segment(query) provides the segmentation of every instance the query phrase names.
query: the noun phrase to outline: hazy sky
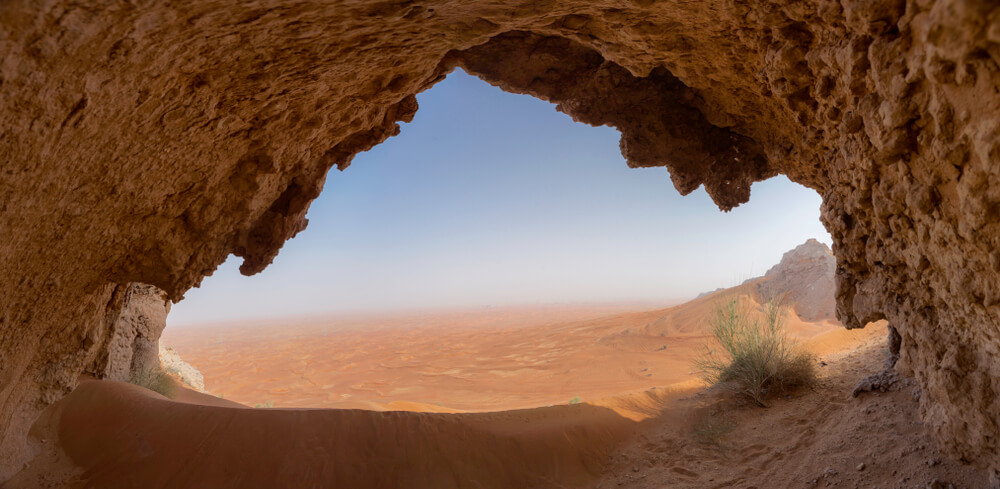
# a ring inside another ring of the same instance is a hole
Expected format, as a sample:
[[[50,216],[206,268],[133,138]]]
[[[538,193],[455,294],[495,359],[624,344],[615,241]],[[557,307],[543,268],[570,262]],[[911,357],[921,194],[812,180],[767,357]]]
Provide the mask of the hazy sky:
[[[675,191],[664,168],[629,169],[619,151],[617,130],[575,123],[548,103],[526,96],[509,94],[459,71],[418,97],[420,109],[412,123],[403,125],[401,134],[358,156],[345,172],[331,171],[322,195],[310,206],[308,229],[286,243],[272,266],[254,277],[243,277],[237,269],[241,260],[233,257],[174,307],[167,322],[174,325],[237,319],[341,311],[567,302],[674,301],[762,274],[787,250],[812,237],[829,244],[831,239],[818,220],[820,199],[816,193],[780,177],[753,185],[751,201],[726,214],[719,211],[702,188],[684,198]]]

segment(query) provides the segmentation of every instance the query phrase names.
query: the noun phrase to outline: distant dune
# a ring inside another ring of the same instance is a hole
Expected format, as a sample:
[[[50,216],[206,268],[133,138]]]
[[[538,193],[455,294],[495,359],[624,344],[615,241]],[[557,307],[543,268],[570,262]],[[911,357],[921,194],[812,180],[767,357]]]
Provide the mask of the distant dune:
[[[569,309],[539,311],[494,308],[473,313],[447,313],[280,324],[245,329],[227,328],[208,332],[188,329],[170,332],[162,339],[204,374],[206,390],[248,405],[271,403],[276,407],[326,407],[372,409],[414,409],[424,411],[497,411],[568,403],[574,399],[585,400],[689,380],[692,357],[700,338],[666,338],[656,335],[623,335],[621,331],[648,323],[647,312],[623,313],[598,309],[585,313]]]
[[[247,327],[167,329],[162,339],[202,372],[208,391],[248,405],[267,404],[277,407],[356,408],[376,410],[463,411],[494,411],[562,404],[575,400],[591,400],[694,380],[693,359],[702,352],[715,303],[729,295],[738,294],[752,309],[771,296],[782,297],[788,307],[787,324],[793,337],[803,341],[840,327],[833,312],[833,256],[825,245],[812,240],[790,251],[766,275],[674,307],[636,311],[626,306],[552,306],[532,308],[488,308],[466,311],[280,321]]]

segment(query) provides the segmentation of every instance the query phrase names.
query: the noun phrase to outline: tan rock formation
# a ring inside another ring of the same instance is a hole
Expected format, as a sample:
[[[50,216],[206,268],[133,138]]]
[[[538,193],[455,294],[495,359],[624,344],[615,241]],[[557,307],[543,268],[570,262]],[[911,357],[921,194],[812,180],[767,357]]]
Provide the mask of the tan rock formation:
[[[151,285],[132,283],[127,289],[120,315],[107,335],[108,344],[98,348],[99,355],[92,366],[85,371],[98,378],[133,383],[148,376],[152,372],[164,372],[197,391],[204,392],[204,381],[200,372],[182,359],[176,351],[159,343],[159,338],[166,325],[166,318],[170,309],[170,302],[163,290]]]
[[[128,287],[121,314],[107,335],[108,344],[98,349],[99,354],[98,358],[88,372],[99,378],[127,382],[148,371],[160,369],[159,337],[166,325],[166,317],[171,306],[165,292],[153,286],[134,283]]]
[[[695,299],[664,310],[644,326],[634,330],[644,335],[673,337],[690,336],[701,338],[711,329],[711,322],[719,305],[735,297],[739,298],[744,307],[761,312],[768,301],[775,300],[797,318],[785,316],[784,326],[791,339],[796,342],[810,339],[832,327],[843,327],[837,322],[835,301],[836,289],[835,278],[836,260],[828,246],[812,238],[784,253],[780,262],[771,267],[764,275],[750,278],[735,286],[701,293]]]
[[[200,371],[182,359],[178,353],[173,348],[167,347],[161,344],[159,347],[159,365],[166,374],[175,378],[186,386],[199,392],[205,392],[204,379]]]
[[[244,274],[266,268],[284,242],[306,226],[305,213],[332,166],[345,169],[354,155],[392,136],[417,108],[414,97],[458,65],[505,89],[551,100],[581,122],[616,125],[623,132],[621,148],[632,166],[666,165],[680,193],[704,186],[723,210],[748,200],[750,183],[781,173],[822,194],[822,218],[836,242],[838,316],[851,328],[886,317],[902,334],[901,358],[923,386],[922,415],[946,451],[978,465],[1000,467],[1000,362],[1000,221],[1000,6],[988,0],[653,1],[649,0],[367,1],[293,2],[266,0],[247,6],[189,0],[96,6],[57,0],[13,0],[0,5],[0,299],[0,478],[27,459],[24,438],[39,412],[74,386],[78,375],[103,357],[132,282],[155,284],[176,300],[232,253],[244,258]]]
[[[759,294],[765,299],[772,297],[779,298],[791,307],[801,319],[812,322],[827,319],[836,319],[835,290],[835,276],[836,262],[830,249],[823,243],[812,239],[785,253],[779,263],[769,269],[764,276],[753,280]]]

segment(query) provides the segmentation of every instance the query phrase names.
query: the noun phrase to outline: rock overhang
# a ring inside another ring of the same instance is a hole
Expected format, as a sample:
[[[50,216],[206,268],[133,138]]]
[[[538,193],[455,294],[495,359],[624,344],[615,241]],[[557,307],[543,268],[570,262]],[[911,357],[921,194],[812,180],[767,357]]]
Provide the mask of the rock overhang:
[[[253,8],[189,1],[100,9],[57,1],[9,3],[2,8],[0,84],[0,218],[3,309],[0,313],[0,396],[2,473],[9,473],[25,456],[23,441],[31,421],[99,357],[133,282],[152,283],[179,297],[232,253],[244,257],[243,273],[252,274],[267,266],[287,239],[306,228],[305,214],[333,166],[344,170],[353,156],[391,137],[417,110],[415,95],[459,67],[509,91],[545,98],[582,123],[615,125],[622,133],[621,150],[632,166],[666,166],[681,194],[704,185],[723,211],[747,200],[751,183],[782,173],[823,196],[822,220],[835,240],[838,315],[851,328],[886,317],[902,335],[901,362],[923,386],[922,414],[946,450],[981,466],[998,467],[1000,367],[993,360],[1000,351],[1000,119],[1000,8],[988,1],[629,2],[581,1],[552,2],[358,1],[295,4],[272,0]]]

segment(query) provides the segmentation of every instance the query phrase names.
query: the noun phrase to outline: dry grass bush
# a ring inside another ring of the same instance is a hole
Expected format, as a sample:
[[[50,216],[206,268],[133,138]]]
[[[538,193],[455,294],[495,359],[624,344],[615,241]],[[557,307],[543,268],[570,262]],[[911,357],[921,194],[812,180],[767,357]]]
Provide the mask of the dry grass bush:
[[[174,385],[169,375],[160,368],[149,368],[138,372],[134,372],[131,376],[129,382],[161,394],[171,399],[173,395]]]
[[[766,399],[771,395],[787,391],[792,388],[811,384],[815,379],[815,362],[810,354],[797,350],[788,338],[783,324],[782,307],[777,299],[770,300],[763,307],[763,318],[759,318],[740,301],[738,296],[733,296],[717,305],[711,325],[715,345],[708,347],[705,355],[696,362],[696,366],[709,384],[732,386],[737,392],[761,406],[767,407]]]

